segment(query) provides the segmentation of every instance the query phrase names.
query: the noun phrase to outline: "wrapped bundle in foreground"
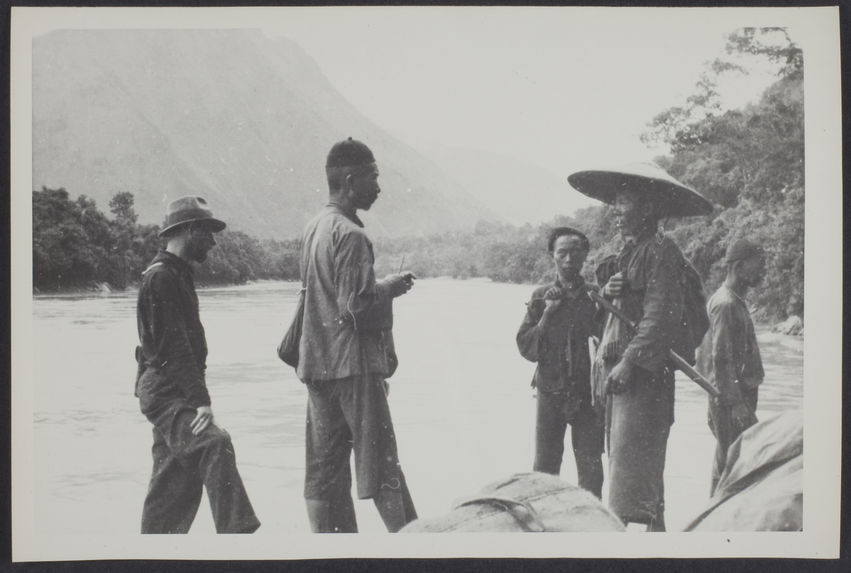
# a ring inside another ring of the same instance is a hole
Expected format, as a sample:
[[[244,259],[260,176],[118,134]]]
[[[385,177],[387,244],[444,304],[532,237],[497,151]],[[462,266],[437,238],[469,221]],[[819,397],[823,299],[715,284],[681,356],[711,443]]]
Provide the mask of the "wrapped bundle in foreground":
[[[686,527],[684,531],[799,531],[803,529],[803,439],[802,416],[801,412],[789,412],[759,423],[746,430],[728,449],[727,465],[721,477],[714,496],[706,509]]]
[[[624,531],[623,525],[598,499],[585,490],[562,481],[558,477],[542,473],[522,473],[489,485],[477,495],[458,501],[449,513],[441,517],[420,519],[409,524],[400,531],[408,533],[445,532],[540,532],[544,531],[573,532],[593,532]]]

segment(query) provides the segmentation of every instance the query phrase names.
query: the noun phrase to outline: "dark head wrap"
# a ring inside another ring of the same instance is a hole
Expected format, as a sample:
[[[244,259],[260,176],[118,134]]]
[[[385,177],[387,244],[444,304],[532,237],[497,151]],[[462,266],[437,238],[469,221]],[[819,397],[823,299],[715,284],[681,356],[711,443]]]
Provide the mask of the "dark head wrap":
[[[570,227],[565,226],[553,228],[548,232],[547,243],[548,252],[553,252],[556,240],[561,236],[570,235],[578,237],[582,244],[583,247],[587,252],[590,248],[590,244],[587,236],[577,229]]]

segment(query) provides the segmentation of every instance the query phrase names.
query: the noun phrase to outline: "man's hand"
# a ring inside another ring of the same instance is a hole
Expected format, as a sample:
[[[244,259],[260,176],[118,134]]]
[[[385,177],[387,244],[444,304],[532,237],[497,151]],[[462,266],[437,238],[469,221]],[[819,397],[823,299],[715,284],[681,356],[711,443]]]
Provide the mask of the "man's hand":
[[[740,402],[734,405],[731,410],[731,415],[733,424],[739,431],[743,431],[753,425],[758,421],[754,413],[748,408],[746,404]]]
[[[559,287],[552,286],[545,292],[544,297],[545,302],[544,315],[550,315],[561,306],[564,293]]]
[[[413,287],[413,281],[416,277],[412,272],[408,271],[400,273],[391,274],[386,277],[383,282],[389,289],[390,297],[398,297],[408,292]]]
[[[210,406],[201,406],[196,409],[196,415],[190,424],[193,435],[197,435],[204,431],[213,421],[214,418],[212,410]]]
[[[626,280],[621,272],[618,272],[611,276],[609,280],[603,288],[602,291],[603,296],[610,298],[615,298],[621,296],[626,285]]]
[[[619,394],[628,391],[632,381],[632,372],[633,368],[630,363],[620,360],[614,367],[609,374],[607,380],[607,392],[614,394]]]

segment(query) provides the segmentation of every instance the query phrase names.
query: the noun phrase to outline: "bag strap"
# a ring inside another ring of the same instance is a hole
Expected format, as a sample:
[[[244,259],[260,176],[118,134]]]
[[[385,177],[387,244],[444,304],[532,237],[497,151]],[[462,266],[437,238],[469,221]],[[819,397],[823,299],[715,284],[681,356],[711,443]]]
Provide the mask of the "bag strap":
[[[455,508],[479,504],[484,504],[494,506],[508,512],[518,523],[525,532],[543,532],[547,531],[538,514],[530,504],[509,498],[494,496],[486,496],[484,497],[477,497],[462,501],[455,506]]]

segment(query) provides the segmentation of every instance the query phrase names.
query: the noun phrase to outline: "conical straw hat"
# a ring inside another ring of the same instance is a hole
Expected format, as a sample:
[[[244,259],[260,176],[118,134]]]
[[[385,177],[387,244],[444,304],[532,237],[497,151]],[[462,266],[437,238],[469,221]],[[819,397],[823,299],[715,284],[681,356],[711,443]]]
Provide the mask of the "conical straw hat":
[[[712,213],[713,205],[699,193],[676,180],[653,162],[631,164],[621,168],[608,170],[587,170],[574,173],[567,178],[570,185],[585,195],[609,204],[613,204],[618,191],[627,191],[635,193],[659,205],[661,215],[669,217],[674,216],[678,217],[704,215]]]

